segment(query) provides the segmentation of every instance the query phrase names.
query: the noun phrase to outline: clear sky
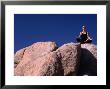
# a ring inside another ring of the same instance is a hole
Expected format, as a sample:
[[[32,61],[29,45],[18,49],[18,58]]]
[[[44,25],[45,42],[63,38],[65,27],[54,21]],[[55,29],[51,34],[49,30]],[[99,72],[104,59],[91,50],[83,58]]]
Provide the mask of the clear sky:
[[[16,52],[18,50],[28,46],[36,42],[49,41],[54,41],[60,46],[66,43],[72,42],[76,42],[76,38],[79,34],[79,33],[82,29],[82,25],[86,25],[88,31],[91,38],[93,38],[93,42],[92,43],[97,45],[97,15],[95,14],[15,14],[14,17],[14,52]]]

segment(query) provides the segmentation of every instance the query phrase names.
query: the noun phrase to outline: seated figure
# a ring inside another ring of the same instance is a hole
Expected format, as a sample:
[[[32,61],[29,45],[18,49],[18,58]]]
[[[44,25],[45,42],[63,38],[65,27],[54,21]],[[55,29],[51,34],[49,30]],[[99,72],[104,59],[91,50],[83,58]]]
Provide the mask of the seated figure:
[[[92,40],[89,36],[87,31],[86,30],[86,26],[82,26],[82,33],[81,31],[79,36],[76,40],[78,41],[76,42],[85,43],[91,43],[92,41]]]

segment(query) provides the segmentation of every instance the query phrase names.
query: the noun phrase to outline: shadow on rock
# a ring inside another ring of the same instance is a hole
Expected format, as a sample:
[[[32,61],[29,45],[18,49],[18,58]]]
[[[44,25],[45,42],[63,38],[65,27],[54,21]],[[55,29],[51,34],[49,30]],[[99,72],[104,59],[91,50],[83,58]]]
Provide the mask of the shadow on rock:
[[[84,48],[81,48],[81,55],[80,64],[78,72],[78,74],[76,75],[81,76],[85,75],[90,76],[97,76],[97,60],[92,53],[88,50]]]

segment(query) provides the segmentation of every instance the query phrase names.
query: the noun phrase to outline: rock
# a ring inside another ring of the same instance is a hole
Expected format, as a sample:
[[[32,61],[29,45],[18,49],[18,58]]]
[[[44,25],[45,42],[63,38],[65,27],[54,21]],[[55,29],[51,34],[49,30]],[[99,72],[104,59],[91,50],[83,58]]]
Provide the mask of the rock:
[[[14,67],[16,67],[22,59],[24,54],[25,48],[22,49],[18,50],[20,51],[17,51],[14,57]]]
[[[55,42],[38,42],[36,43],[35,43],[32,45],[28,47],[22,49],[16,52],[15,56],[14,60],[15,58],[15,64],[18,64],[21,59],[25,59],[23,62],[23,64],[27,63],[29,63],[27,62],[35,59],[41,56],[45,55],[50,52],[54,50],[56,50],[57,46],[56,46]]]
[[[28,76],[52,76],[57,75],[55,76],[63,75],[63,71],[61,66],[61,62],[56,53],[57,52],[51,52],[46,55],[38,58],[32,61],[31,61],[25,65],[20,66],[20,63],[15,70],[15,75]]]
[[[18,64],[15,70],[15,75],[24,75],[19,71],[23,71],[22,67],[25,65],[29,64],[30,62],[35,60],[38,59],[38,58],[43,56],[51,52],[52,51],[56,50],[57,46],[55,43],[56,42],[36,42],[38,43],[34,43],[34,44],[30,46],[25,48],[25,51],[22,56],[22,62],[21,60],[19,66]],[[19,53],[22,51],[18,51]]]
[[[81,44],[81,48],[83,48],[84,50],[84,48],[88,50],[89,52],[90,50],[90,54],[91,52],[96,59],[97,59],[97,46],[93,44],[85,43],[87,44]]]
[[[92,44],[81,44],[81,52],[80,65],[78,75],[82,75],[95,76],[97,75],[97,49],[96,45]]]
[[[65,44],[58,48],[55,42],[39,42],[32,44],[32,45],[22,49],[16,52],[14,61],[15,61],[16,64],[14,70],[14,75],[17,76],[73,76],[82,75],[86,76],[97,75],[97,47],[93,44],[83,44],[69,43]],[[17,59],[17,64],[16,62]]]
[[[31,75],[32,76],[58,76],[63,75],[63,71],[62,67],[61,62],[56,53],[57,52],[50,52],[50,53],[42,57],[39,57],[38,59],[31,62],[25,66],[24,71],[24,76],[30,75],[29,76]]]
[[[22,59],[15,69],[14,71],[14,75],[17,76],[55,76],[72,75],[76,75],[79,61],[80,52],[79,49],[80,51],[80,47],[79,45],[71,44],[65,44],[59,48],[55,51],[56,46],[54,42],[54,46],[51,45],[51,47],[50,47],[50,43],[46,45],[45,45],[46,43],[37,43],[33,45],[32,45],[28,47],[27,47],[25,51]],[[41,46],[39,45],[41,44]]]
[[[58,56],[59,55],[60,55],[62,66],[64,70],[64,76],[67,76],[68,74],[68,76],[72,75],[76,75],[77,73],[78,68],[79,64],[80,52],[80,45],[79,44],[69,43],[68,44],[64,44],[64,45],[60,47],[56,50]]]

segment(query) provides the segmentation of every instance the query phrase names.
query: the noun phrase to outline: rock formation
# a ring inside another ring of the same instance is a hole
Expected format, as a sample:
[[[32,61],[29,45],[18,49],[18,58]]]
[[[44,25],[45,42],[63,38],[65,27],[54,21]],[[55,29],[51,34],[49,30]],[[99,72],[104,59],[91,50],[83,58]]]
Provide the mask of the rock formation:
[[[83,75],[96,76],[97,74],[97,49],[96,45],[92,44],[81,44],[81,53],[80,64],[79,71],[78,75]]]
[[[14,75],[17,76],[74,76],[87,74],[88,75],[97,75],[97,49],[95,45],[91,44],[87,44],[69,43],[65,44],[58,48],[55,42],[37,42],[28,47],[22,49],[16,52],[14,59],[14,64],[15,66],[14,71]]]
[[[56,51],[58,55],[59,57],[60,55],[60,58],[64,72],[64,77],[66,75],[70,76],[68,75],[76,75],[77,73],[78,68],[79,64],[80,54],[80,44],[79,44],[67,43],[69,44],[65,44],[57,49]]]

